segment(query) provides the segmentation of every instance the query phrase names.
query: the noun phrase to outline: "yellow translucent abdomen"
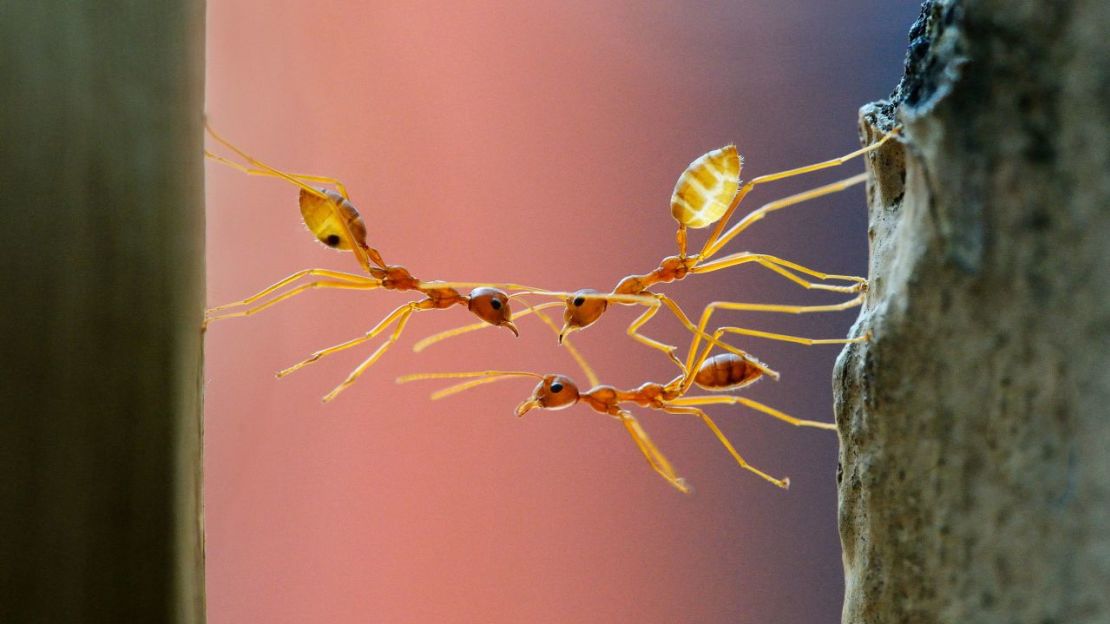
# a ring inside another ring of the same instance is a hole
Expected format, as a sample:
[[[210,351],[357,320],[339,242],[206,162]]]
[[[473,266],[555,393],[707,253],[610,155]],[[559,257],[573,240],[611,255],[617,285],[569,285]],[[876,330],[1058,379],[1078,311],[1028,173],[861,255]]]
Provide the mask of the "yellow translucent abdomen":
[[[299,200],[300,208],[304,223],[320,242],[330,247],[341,250],[350,250],[356,246],[365,247],[365,225],[355,209],[339,194],[327,189],[319,189],[324,197],[310,193],[302,189]],[[357,239],[352,242],[352,235]]]
[[[734,145],[729,145],[707,153],[692,162],[678,179],[671,200],[672,216],[680,223],[692,228],[703,228],[719,220],[724,214],[738,191],[742,161]]]

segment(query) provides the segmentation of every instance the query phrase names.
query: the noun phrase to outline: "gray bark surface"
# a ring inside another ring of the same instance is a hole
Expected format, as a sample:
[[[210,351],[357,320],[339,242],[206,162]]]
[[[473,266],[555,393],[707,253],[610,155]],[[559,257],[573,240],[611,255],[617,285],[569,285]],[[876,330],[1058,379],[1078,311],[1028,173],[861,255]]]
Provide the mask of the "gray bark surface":
[[[856,330],[873,332],[872,340],[842,352],[834,378],[840,434],[839,521],[847,579],[843,622],[1026,622],[1040,624],[1110,622],[1110,274],[1110,4],[1106,1],[928,1],[912,31],[906,74],[891,100],[869,105],[860,112],[865,143],[901,123],[903,142],[887,144],[870,163],[871,290]]]
[[[90,622],[203,622],[203,543],[201,521],[201,322],[204,304],[202,123],[204,6],[201,0],[70,2],[39,0],[0,3],[0,196],[3,206],[0,234],[0,316],[4,355],[0,369],[0,618],[4,624]]]

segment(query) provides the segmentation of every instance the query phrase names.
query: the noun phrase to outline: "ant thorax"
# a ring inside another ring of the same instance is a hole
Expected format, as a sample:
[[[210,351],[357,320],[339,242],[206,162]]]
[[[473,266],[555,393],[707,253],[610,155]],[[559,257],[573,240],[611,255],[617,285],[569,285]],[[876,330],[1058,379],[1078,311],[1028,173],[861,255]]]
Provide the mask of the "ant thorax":
[[[433,308],[438,309],[444,309],[456,305],[463,305],[468,303],[468,299],[456,290],[452,288],[445,288],[429,287],[426,286],[420,290],[424,293]]]
[[[619,404],[621,400],[621,393],[616,387],[605,385],[599,385],[580,395],[580,400],[585,402],[594,410],[602,413],[613,414],[619,411]]]
[[[391,265],[383,269],[379,269],[375,267],[371,267],[370,271],[373,276],[381,280],[383,289],[400,291],[411,290],[419,290],[421,286],[420,281],[413,277],[408,270],[403,267],[395,265]]]
[[[696,262],[696,256],[692,257],[669,256],[662,261],[657,269],[653,272],[658,282],[667,283],[685,278]]]
[[[700,259],[699,256],[670,256],[663,259],[658,267],[651,272],[643,275],[630,275],[622,279],[613,290],[613,294],[632,295],[641,294],[656,283],[667,283],[684,279]]]
[[[629,393],[631,400],[644,407],[662,407],[663,402],[675,398],[677,393],[658,383],[649,382],[643,384]]]

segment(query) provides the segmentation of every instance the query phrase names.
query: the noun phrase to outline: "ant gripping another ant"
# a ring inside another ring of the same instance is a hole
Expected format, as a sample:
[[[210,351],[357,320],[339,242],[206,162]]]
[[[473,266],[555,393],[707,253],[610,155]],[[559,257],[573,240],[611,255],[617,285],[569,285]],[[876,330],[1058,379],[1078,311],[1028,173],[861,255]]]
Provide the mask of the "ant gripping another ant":
[[[336,178],[316,175],[289,173],[262,162],[227,140],[206,123],[206,129],[215,141],[239,156],[248,164],[244,165],[206,150],[205,155],[210,159],[250,175],[280,178],[300,188],[299,203],[303,221],[319,242],[341,251],[351,251],[368,276],[321,268],[305,269],[292,274],[247,298],[208,309],[204,326],[213,321],[250,316],[311,289],[375,290],[415,291],[425,295],[424,299],[399,306],[363,335],[313,353],[305,359],[276,373],[279,379],[324,357],[362,344],[393,328],[386,341],[352,371],[345,380],[322,398],[326,403],[349,387],[399,339],[412,315],[417,312],[463,305],[482,320],[482,326],[504,327],[518,335],[509,300],[525,294],[551,295],[557,293],[518,284],[492,284],[473,282],[422,281],[416,278],[403,266],[386,264],[379,252],[367,244],[367,228],[363,219],[351,201],[345,186]],[[606,300],[627,304],[653,305],[657,302],[651,296],[631,295],[607,295]],[[542,312],[549,304],[527,308],[517,316],[534,313],[545,322],[550,322]],[[310,182],[334,186],[335,190],[313,187]],[[472,288],[465,296],[457,289]],[[306,282],[301,278],[324,278]],[[707,340],[720,345],[706,334]]]
[[[570,377],[558,374],[540,374],[532,372],[491,370],[470,372],[420,373],[398,377],[398,383],[435,379],[470,379],[433,393],[430,398],[437,400],[485,384],[512,378],[529,377],[540,380],[530,397],[518,405],[515,411],[520,418],[534,409],[561,410],[581,402],[597,412],[611,416],[621,422],[651,467],[670,484],[684,494],[692,491],[687,482],[678,476],[673,466],[651,439],[636,417],[622,405],[628,403],[668,413],[695,416],[707,426],[740,467],[783,489],[789,488],[789,477],[776,478],[747,462],[701,406],[716,404],[741,404],[796,426],[835,430],[836,424],[796,418],[764,404],[745,397],[730,395],[686,396],[694,385],[713,392],[724,392],[746,387],[766,376],[778,379],[778,374],[749,354],[728,352],[710,357],[718,331],[697,355],[691,351],[688,357],[692,363],[683,373],[666,384],[646,383],[634,389],[624,390],[598,383],[594,374],[579,354],[574,356],[586,372],[592,387],[582,392]],[[855,339],[819,341],[842,343],[859,342],[868,339],[866,335]]]
[[[378,289],[419,292],[425,298],[399,306],[362,336],[316,352],[300,362],[276,374],[283,377],[323,357],[364,343],[393,327],[388,339],[352,371],[344,381],[324,397],[324,401],[330,401],[352,384],[398,340],[410,318],[416,312],[449,308],[458,305],[464,306],[488,325],[508,328],[515,335],[520,335],[512,319],[508,290],[538,291],[523,285],[427,281],[418,280],[403,266],[386,264],[379,252],[366,243],[367,229],[363,219],[351,201],[344,185],[336,178],[285,172],[256,159],[224,138],[206,123],[207,130],[214,140],[242,158],[247,166],[205,150],[208,158],[248,174],[280,178],[300,188],[299,203],[303,222],[319,241],[334,249],[353,252],[359,264],[369,275],[362,275],[322,268],[305,269],[292,274],[247,298],[211,308],[206,313],[205,328],[209,322],[230,318],[250,316],[311,289],[323,288],[353,290],[369,290]],[[313,187],[310,182],[334,186],[335,190]],[[465,296],[457,289],[472,288]],[[301,278],[322,278],[304,283]]]
[[[643,299],[629,302],[625,298],[630,296],[647,297],[648,308],[627,327],[626,333],[640,343],[664,353],[684,371],[690,370],[699,341],[706,336],[709,321],[715,310],[778,312],[795,314],[844,310],[861,304],[867,284],[865,277],[826,274],[771,255],[741,252],[710,261],[726,244],[753,224],[774,211],[843,190],[865,181],[867,174],[861,174],[768,203],[748,214],[725,232],[725,227],[744,198],[757,185],[837,166],[877,149],[895,135],[897,130],[872,144],[838,158],[754,178],[740,185],[742,161],[734,145],[711,151],[694,160],[679,177],[671,198],[671,214],[679,225],[676,235],[678,254],[663,259],[655,270],[645,274],[625,276],[608,294],[587,289],[562,293],[540,292],[535,294],[560,296],[564,301],[544,304],[538,308],[564,306],[564,325],[559,335],[560,343],[570,332],[583,329],[595,323],[612,303],[644,305]],[[805,288],[857,294],[855,298],[839,304],[806,306],[758,304],[717,301],[705,307],[698,323],[694,324],[672,298],[649,290],[658,284],[682,280],[689,275],[712,272],[747,263],[758,264]],[[690,350],[685,362],[676,356],[677,349],[639,333],[639,329],[657,313],[660,307],[666,307],[693,336]],[[806,338],[726,326],[720,331],[808,345],[821,342]],[[718,223],[698,254],[687,254],[687,229],[706,227]],[[413,348],[417,351],[448,338],[483,328],[484,324],[473,324],[442,332],[419,341]],[[818,279],[850,282],[846,285],[830,285],[807,281],[798,273]],[[738,355],[730,346],[720,343],[723,348]]]

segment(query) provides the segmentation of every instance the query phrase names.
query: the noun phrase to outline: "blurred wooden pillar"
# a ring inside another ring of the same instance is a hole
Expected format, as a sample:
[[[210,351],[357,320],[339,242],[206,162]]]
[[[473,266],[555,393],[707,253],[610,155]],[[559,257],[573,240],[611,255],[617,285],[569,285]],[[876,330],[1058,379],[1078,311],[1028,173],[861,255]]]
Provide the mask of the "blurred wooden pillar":
[[[204,291],[202,130],[204,5],[202,0],[17,1],[0,3],[0,200],[3,204],[0,238],[0,321],[4,338],[0,388],[0,622],[203,622],[203,544],[201,516],[201,321]]]

